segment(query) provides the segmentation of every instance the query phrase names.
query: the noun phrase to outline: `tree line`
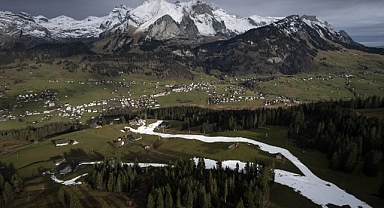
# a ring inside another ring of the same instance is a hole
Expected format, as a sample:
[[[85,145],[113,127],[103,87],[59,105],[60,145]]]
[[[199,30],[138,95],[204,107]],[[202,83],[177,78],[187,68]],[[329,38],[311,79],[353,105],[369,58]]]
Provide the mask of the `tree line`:
[[[55,135],[68,133],[80,130],[86,127],[84,127],[84,126],[79,123],[75,121],[71,122],[57,122],[49,123],[43,126],[39,127],[28,126],[24,128],[0,130],[0,139],[3,140],[10,140],[14,139],[19,140],[33,141],[42,139],[51,136],[55,136]]]

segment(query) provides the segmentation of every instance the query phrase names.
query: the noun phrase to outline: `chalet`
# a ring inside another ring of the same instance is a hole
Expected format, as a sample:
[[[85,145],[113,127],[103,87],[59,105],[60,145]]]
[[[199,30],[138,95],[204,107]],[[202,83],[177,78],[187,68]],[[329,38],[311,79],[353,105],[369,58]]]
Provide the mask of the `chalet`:
[[[163,121],[159,126],[162,128],[166,128],[170,127],[170,122],[168,121]]]
[[[235,143],[227,147],[227,150],[230,151],[236,149],[238,146],[239,148],[239,143]]]
[[[66,175],[76,171],[78,168],[80,163],[76,161],[71,161],[69,162],[64,162],[57,166],[54,170],[54,172],[55,174]]]
[[[144,125],[145,124],[145,120],[141,119],[137,117],[135,119],[129,120],[129,124],[132,125]]]
[[[68,145],[70,142],[69,140],[56,140],[55,139],[54,144],[55,147],[64,146]]]
[[[54,146],[56,147],[69,145],[72,144],[70,145],[75,145],[79,143],[80,142],[78,142],[75,140],[55,140],[54,142]]]

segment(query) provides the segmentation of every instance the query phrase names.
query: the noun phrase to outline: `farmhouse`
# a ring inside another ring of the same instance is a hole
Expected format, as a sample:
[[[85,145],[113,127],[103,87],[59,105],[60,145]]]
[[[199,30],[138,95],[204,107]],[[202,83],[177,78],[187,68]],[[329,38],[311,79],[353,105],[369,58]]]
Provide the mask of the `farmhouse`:
[[[170,122],[168,121],[163,121],[160,125],[161,128],[166,128],[170,127]]]
[[[75,140],[55,140],[54,142],[54,146],[56,147],[70,145],[68,144],[75,145],[77,144],[80,143]]]
[[[64,162],[57,166],[54,170],[54,172],[55,174],[66,175],[76,171],[77,170],[79,166],[79,162],[75,161],[71,160],[73,161],[68,162]]]
[[[54,144],[55,147],[64,146],[68,145],[70,142],[69,140],[56,140],[55,139]]]

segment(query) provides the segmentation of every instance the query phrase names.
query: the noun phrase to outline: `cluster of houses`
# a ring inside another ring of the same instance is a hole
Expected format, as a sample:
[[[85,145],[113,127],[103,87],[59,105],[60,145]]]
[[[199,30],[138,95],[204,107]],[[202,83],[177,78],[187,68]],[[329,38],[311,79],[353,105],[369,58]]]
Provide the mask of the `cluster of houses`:
[[[125,98],[120,99],[120,101],[121,107],[126,108],[124,107],[142,108],[151,108],[153,109],[161,107],[157,100],[150,96],[151,97],[145,96],[143,96],[137,99]]]
[[[52,90],[48,89],[43,91],[39,93],[34,93],[31,91],[30,91],[26,94],[20,94],[15,98],[17,103],[24,102],[38,101],[51,102],[58,100],[57,96],[57,92],[56,90]]]
[[[135,81],[127,82],[129,81],[118,81],[110,80],[98,79],[94,79],[90,78],[85,81],[79,81],[78,83],[82,85],[113,85],[117,84],[119,88],[130,88],[133,84],[137,84],[136,83]],[[74,83],[74,81],[65,82],[70,84]]]
[[[349,79],[354,77],[355,76],[347,72],[336,72],[335,74],[340,77],[342,78]]]
[[[197,82],[199,83],[183,84],[171,85],[167,84],[164,86],[170,88],[170,91],[175,92],[189,92],[193,90],[210,90],[215,88],[216,87],[212,84],[208,82]]]
[[[211,96],[206,100],[207,104],[211,105],[215,105],[223,103],[228,103],[244,101],[250,101],[257,100],[258,98],[254,96],[237,96],[230,94],[217,94],[213,93],[215,94],[211,94]]]
[[[273,105],[282,104],[289,106],[293,104],[299,104],[301,103],[299,99],[295,98],[291,98],[282,96],[276,96],[276,98],[271,100],[265,100],[264,103],[265,106],[269,106]]]
[[[101,113],[109,109],[116,107],[120,107],[127,108],[125,107],[140,108],[151,108],[153,109],[161,107],[158,101],[151,97],[143,96],[137,99],[125,98],[113,98],[106,100],[99,100],[79,105],[71,105],[67,103],[62,106],[56,106],[53,101],[46,101],[44,107],[47,107],[48,109],[41,112],[36,110],[32,111],[26,111],[18,116],[21,117],[45,114],[51,114],[41,119],[41,121],[45,120],[50,119],[53,115],[61,117],[67,117],[70,119],[80,119],[84,113]],[[3,110],[3,112],[0,112],[0,121],[6,121],[10,119],[16,119],[16,116],[11,116],[10,113]]]
[[[0,121],[4,121],[16,119],[16,116],[12,115],[11,114],[9,110],[7,109],[0,109]]]

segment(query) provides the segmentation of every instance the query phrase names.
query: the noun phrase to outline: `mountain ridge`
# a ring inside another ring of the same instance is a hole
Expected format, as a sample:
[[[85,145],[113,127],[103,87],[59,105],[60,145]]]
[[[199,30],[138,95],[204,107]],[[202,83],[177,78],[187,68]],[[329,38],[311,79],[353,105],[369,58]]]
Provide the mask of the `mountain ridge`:
[[[44,54],[44,56],[62,57],[80,54],[92,54],[122,56],[114,59],[126,65],[111,63],[110,57],[95,59],[105,64],[94,68],[103,69],[101,73],[113,76],[121,72],[128,73],[147,73],[147,70],[159,77],[179,75],[190,78],[194,76],[187,70],[204,69],[209,75],[213,69],[232,75],[242,75],[251,73],[264,74],[294,74],[310,70],[319,51],[341,51],[345,49],[353,49],[371,53],[384,54],[384,49],[366,47],[356,42],[344,31],[336,32],[328,22],[319,20],[316,16],[306,15],[292,15],[282,18],[265,18],[255,15],[246,18],[229,14],[215,5],[205,3],[198,0],[170,3],[164,0],[149,0],[135,8],[129,8],[123,5],[116,7],[105,17],[89,17],[83,21],[64,16],[48,19],[43,16],[33,17],[25,13],[15,14],[8,12],[0,12],[0,48],[26,49],[29,54]],[[125,57],[134,55],[141,56],[139,64],[136,57],[134,61]],[[67,48],[62,45],[66,43],[76,43]],[[56,53],[61,47],[67,53]],[[59,46],[50,46],[46,44],[57,44]],[[187,69],[182,63],[188,64]]]
[[[231,15],[224,10],[215,5],[193,0],[189,2],[180,2],[170,3],[164,0],[156,0],[152,1],[144,1],[143,4],[135,8],[130,8],[124,5],[116,6],[108,15],[101,17],[90,16],[82,20],[77,20],[63,15],[49,19],[41,15],[33,16],[24,12],[17,14],[6,11],[0,11],[0,36],[10,36],[12,37],[25,36],[47,42],[64,42],[75,39],[100,38],[107,36],[116,32],[122,32],[133,31],[136,33],[142,33],[147,32],[150,26],[165,15],[169,15],[174,21],[180,24],[183,19],[190,19],[197,26],[199,36],[213,36],[220,34],[226,37],[232,37],[254,28],[268,24],[279,19],[271,17],[264,18],[259,16],[241,17],[235,15]]]

